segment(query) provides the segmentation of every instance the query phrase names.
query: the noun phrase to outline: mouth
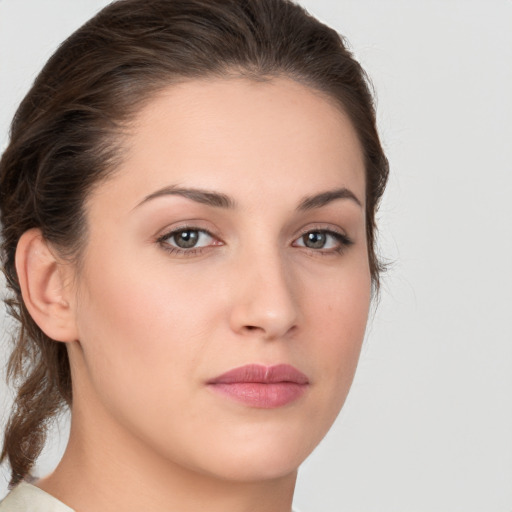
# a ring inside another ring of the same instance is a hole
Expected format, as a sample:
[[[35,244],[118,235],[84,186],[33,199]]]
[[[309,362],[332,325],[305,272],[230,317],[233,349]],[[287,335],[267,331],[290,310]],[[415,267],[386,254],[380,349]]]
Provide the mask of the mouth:
[[[250,407],[266,409],[271,409],[284,406],[298,400],[305,392],[310,384],[306,375],[290,365],[282,364],[271,366],[267,366],[256,364],[250,364],[233,369],[207,382],[207,386],[214,391],[230,399]]]

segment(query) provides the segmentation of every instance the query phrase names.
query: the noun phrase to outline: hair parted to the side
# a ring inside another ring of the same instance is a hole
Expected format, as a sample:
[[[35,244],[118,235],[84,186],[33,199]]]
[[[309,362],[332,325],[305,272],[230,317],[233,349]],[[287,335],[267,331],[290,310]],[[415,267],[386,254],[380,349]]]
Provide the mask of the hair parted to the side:
[[[14,262],[17,243],[24,232],[35,227],[40,229],[45,240],[73,263],[79,264],[81,251],[87,240],[87,226],[84,214],[84,202],[91,189],[114,172],[122,157],[120,147],[124,128],[143,105],[160,90],[174,83],[211,77],[246,77],[259,81],[278,76],[289,77],[322,92],[337,103],[350,118],[360,139],[366,163],[366,214],[369,263],[374,287],[378,288],[380,267],[375,248],[375,215],[388,177],[388,164],[377,134],[373,102],[366,75],[336,32],[311,16],[301,7],[288,0],[120,0],[110,4],[66,40],[47,63],[18,109],[11,127],[10,142],[0,161],[1,259],[10,295],[5,300],[8,310],[19,325],[8,367],[8,375],[17,389],[14,406],[6,428],[1,460],[8,460],[12,469],[11,487],[28,476],[45,442],[47,426],[57,413],[72,402],[71,378],[66,346],[47,337],[31,318],[23,302]]]

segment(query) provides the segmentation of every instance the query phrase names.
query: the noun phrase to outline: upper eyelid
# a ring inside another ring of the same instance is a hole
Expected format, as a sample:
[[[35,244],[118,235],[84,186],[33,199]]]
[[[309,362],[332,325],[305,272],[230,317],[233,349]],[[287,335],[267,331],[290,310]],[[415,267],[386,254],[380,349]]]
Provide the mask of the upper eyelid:
[[[204,233],[212,237],[212,238],[216,238],[215,235],[208,230],[203,228],[191,227],[185,227],[175,228],[173,229],[163,233],[161,237],[166,237],[168,238],[175,235],[175,234],[188,231],[196,231],[200,233]]]
[[[294,241],[299,239],[305,235],[309,233],[323,233],[328,234],[336,238],[342,239],[344,243],[352,244],[353,242],[352,238],[348,236],[345,232],[332,229],[308,229],[304,231],[303,230],[302,234],[295,238],[294,237]]]
[[[169,226],[161,230],[153,239],[161,243],[175,234],[182,231],[191,230],[204,233],[216,240],[225,243],[221,235],[217,229],[213,229],[209,227],[204,226],[205,220],[194,219],[194,220],[179,222],[172,226]],[[289,241],[294,242],[303,236],[308,233],[315,232],[331,233],[334,236],[342,237],[346,243],[353,243],[353,238],[341,226],[322,222],[315,223],[313,222],[305,225],[298,229]]]
[[[159,232],[161,234],[157,234],[155,238],[158,240],[168,238],[179,232],[188,230],[192,231],[196,231],[205,233],[214,238],[220,239],[219,235],[214,232],[213,230],[190,223],[184,223],[178,226],[170,227],[165,228]]]
[[[187,230],[203,232],[213,237],[220,239],[220,235],[214,230],[204,227],[192,222],[191,223],[183,222],[185,223],[175,226],[165,228],[159,231],[155,238],[159,239],[169,237],[176,233]],[[349,236],[343,228],[330,225],[320,224],[318,225],[309,225],[297,230],[295,235],[291,238],[295,239],[311,232],[320,232],[331,233],[343,236],[349,238]]]
[[[318,224],[313,223],[313,225],[309,224],[298,230],[299,237],[311,232],[320,232],[331,233],[345,237],[350,238],[346,230],[338,226],[331,224],[318,223]]]

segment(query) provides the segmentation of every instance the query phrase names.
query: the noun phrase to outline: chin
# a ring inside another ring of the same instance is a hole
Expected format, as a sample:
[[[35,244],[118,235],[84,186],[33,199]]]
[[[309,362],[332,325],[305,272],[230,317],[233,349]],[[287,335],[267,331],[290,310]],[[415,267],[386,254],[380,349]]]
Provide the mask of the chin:
[[[218,479],[234,482],[243,483],[259,482],[282,479],[296,474],[298,468],[303,461],[303,457],[299,458],[294,454],[286,454],[281,451],[273,453],[269,456],[265,453],[261,453],[256,457],[243,457],[230,455],[222,460],[220,464],[214,466],[207,469],[206,473]]]
[[[215,446],[209,450],[206,459],[204,450],[200,455],[202,464],[207,473],[226,480],[241,482],[252,482],[274,480],[280,479],[295,474],[302,463],[324,436],[324,432],[304,432],[304,426],[281,428],[272,427],[268,425],[245,429],[245,434],[218,436],[211,439],[216,439]]]

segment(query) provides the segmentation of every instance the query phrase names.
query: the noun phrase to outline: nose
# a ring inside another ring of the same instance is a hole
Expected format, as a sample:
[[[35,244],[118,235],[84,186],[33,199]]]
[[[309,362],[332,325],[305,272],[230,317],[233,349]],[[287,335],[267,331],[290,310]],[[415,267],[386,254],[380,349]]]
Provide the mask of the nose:
[[[244,261],[239,261],[234,284],[233,302],[230,315],[231,329],[239,334],[256,336],[270,340],[284,337],[297,327],[298,317],[298,302],[291,273],[282,258],[276,254],[264,254],[257,257],[253,254]]]

